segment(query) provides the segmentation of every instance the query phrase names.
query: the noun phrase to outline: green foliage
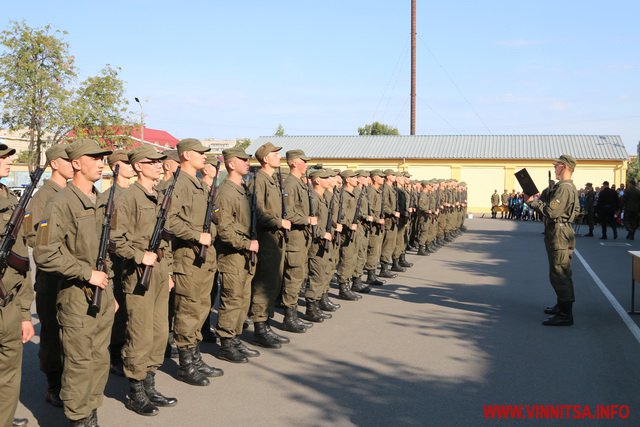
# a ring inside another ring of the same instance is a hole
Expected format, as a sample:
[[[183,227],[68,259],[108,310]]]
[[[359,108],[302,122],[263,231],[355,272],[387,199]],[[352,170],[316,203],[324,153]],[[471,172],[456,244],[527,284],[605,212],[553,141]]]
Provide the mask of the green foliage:
[[[247,148],[251,143],[252,142],[249,138],[245,138],[239,139],[241,138],[237,139],[236,138],[236,143],[235,147],[238,147],[243,149],[243,150]]]
[[[274,136],[284,136],[285,134],[285,130],[282,124],[278,124],[278,126],[274,134]]]
[[[20,164],[30,164],[31,160],[32,159],[34,154],[33,151],[25,150],[24,151],[20,151],[15,158],[14,162]]]
[[[632,179],[639,183],[640,179],[640,171],[638,163],[638,158],[639,157],[635,156],[628,162],[628,167],[626,175],[626,182],[628,182]]]
[[[398,129],[378,122],[376,121],[371,124],[367,124],[363,127],[358,127],[358,135],[399,135]]]

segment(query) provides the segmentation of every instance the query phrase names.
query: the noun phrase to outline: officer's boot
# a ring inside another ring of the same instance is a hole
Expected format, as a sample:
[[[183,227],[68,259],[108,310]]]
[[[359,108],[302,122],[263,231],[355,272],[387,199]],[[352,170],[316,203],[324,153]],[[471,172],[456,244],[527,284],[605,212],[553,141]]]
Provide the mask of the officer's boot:
[[[400,254],[399,263],[400,266],[409,268],[413,266],[413,263],[407,261],[406,258],[406,254],[404,253]]]
[[[424,256],[428,256],[429,254],[430,253],[426,250],[425,245],[420,245],[418,250],[417,255]]]
[[[232,338],[232,343],[237,350],[243,355],[248,358],[251,358],[260,356],[260,352],[256,350],[248,348],[237,336]]]
[[[125,406],[129,409],[143,416],[153,416],[158,414],[159,408],[152,404],[145,391],[143,381],[131,379],[129,379],[129,393],[127,396]]]
[[[176,378],[188,384],[198,386],[207,386],[211,383],[208,378],[198,370],[193,361],[193,348],[182,348],[178,349],[179,357],[179,367],[177,371]]]
[[[273,331],[270,325],[270,319],[266,319],[268,320],[265,323],[265,328],[268,334],[271,336],[280,343],[282,344],[286,344],[290,342],[289,338],[288,338],[284,336],[280,335]]]
[[[156,390],[155,385],[155,372],[148,372],[147,376],[143,382],[145,392],[151,403],[157,407],[171,407],[177,405],[177,399],[174,397],[166,397]]]
[[[401,272],[405,272],[407,270],[399,264],[399,262],[398,258],[395,258],[391,261],[393,261],[392,268],[391,266],[391,271]]]
[[[169,332],[167,344],[165,351],[165,358],[177,358],[178,356],[178,350],[174,339],[173,332]]]
[[[349,283],[340,283],[339,286],[339,298],[345,300],[351,301],[355,301],[359,299],[358,296],[353,293],[350,288]]]
[[[282,347],[282,345],[277,338],[268,332],[266,322],[254,322],[254,332],[252,342],[257,345],[267,348],[278,349]]]
[[[109,345],[110,359],[110,373],[124,378],[123,362],[121,352],[123,348],[119,345]]]
[[[338,304],[333,303],[329,298],[328,296],[328,292],[324,292],[326,293],[323,293],[319,303],[319,308],[323,311],[330,312],[334,312],[338,310],[341,306]]]
[[[63,403],[60,398],[61,382],[61,374],[59,371],[54,373],[46,373],[48,386],[47,391],[45,396],[45,400],[53,406],[61,408],[63,407]]]
[[[354,292],[367,294],[371,292],[371,287],[363,283],[360,277],[361,276],[357,276],[352,278],[352,284],[351,288]]]
[[[306,306],[305,319],[306,319],[312,322],[319,323],[323,322],[325,318],[321,313],[319,306],[316,301],[310,299],[306,299]]]
[[[203,361],[202,356],[199,349],[199,344],[192,348],[194,366],[198,371],[207,377],[219,377],[225,374],[222,369],[216,368],[207,364]]]
[[[306,278],[303,282],[299,291],[299,297],[304,298],[306,294],[306,292],[308,285],[308,278]]]
[[[385,262],[381,262],[381,270],[379,276],[385,278],[393,278],[397,277],[397,274],[393,273],[389,270],[389,266],[390,264]]]
[[[216,357],[222,360],[225,360],[234,363],[248,363],[248,358],[243,354],[240,351],[235,345],[233,338],[227,338],[221,338],[221,346],[219,351]]]
[[[559,312],[546,320],[542,324],[546,326],[569,326],[573,325],[572,306],[572,302],[562,302],[558,304],[559,308]]]
[[[283,324],[286,331],[297,333],[303,333],[308,329],[304,327],[302,323],[300,323],[297,317],[297,307],[285,307],[285,315]]]

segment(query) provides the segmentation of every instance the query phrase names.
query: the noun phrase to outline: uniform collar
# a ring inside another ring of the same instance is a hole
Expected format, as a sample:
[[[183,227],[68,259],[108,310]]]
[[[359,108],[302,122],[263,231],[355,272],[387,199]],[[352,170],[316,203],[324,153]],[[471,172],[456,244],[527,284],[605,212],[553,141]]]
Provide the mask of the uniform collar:
[[[95,186],[92,186],[92,191],[96,198],[96,203],[93,203],[87,195],[83,193],[80,189],[71,182],[67,186],[76,196],[82,203],[85,209],[92,208],[94,209],[103,205],[100,195]]]
[[[135,188],[139,191],[143,193],[146,197],[154,201],[158,201],[158,195],[156,191],[153,191],[153,193],[148,193],[146,189],[140,183],[136,181],[130,188]]]

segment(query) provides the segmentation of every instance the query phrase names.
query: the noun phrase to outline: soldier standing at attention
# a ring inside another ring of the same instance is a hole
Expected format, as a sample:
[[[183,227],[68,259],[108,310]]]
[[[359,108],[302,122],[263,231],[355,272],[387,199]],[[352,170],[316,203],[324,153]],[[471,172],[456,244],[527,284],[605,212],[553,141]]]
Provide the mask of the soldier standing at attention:
[[[29,420],[21,418],[13,418],[19,399],[21,379],[23,345],[29,341],[34,335],[34,329],[31,318],[30,307],[33,300],[33,290],[29,284],[26,271],[21,272],[8,265],[1,279],[8,294],[0,302],[0,426],[26,426]],[[0,184],[0,226],[3,231],[18,202],[17,198],[4,184]],[[11,165],[11,156],[17,151],[4,144],[0,144],[0,179],[9,176]],[[22,257],[28,258],[28,252],[21,229],[11,251]]]
[[[36,309],[40,323],[40,342],[39,347],[40,369],[46,376],[48,385],[44,400],[57,407],[63,407],[63,403],[59,396],[61,387],[62,365],[62,351],[59,333],[60,328],[56,316],[57,312],[56,301],[60,279],[55,275],[44,272],[36,268],[35,288],[36,292]],[[30,201],[28,208],[30,212],[29,218],[25,218],[26,235],[28,246],[35,248],[37,228],[41,221],[46,219],[45,214],[54,196],[67,186],[67,181],[73,177],[73,169],[65,150],[68,145],[56,144],[46,151],[47,164],[52,168],[51,178],[46,180]]]
[[[173,246],[173,271],[175,287],[175,312],[174,335],[179,355],[179,366],[176,377],[189,385],[205,386],[210,384],[208,377],[222,376],[223,372],[204,363],[198,346],[202,340],[201,328],[210,312],[210,297],[216,265],[216,252],[212,245],[212,233],[203,231],[208,198],[208,187],[196,177],[196,173],[205,167],[207,147],[203,146],[199,140],[191,138],[180,140],[177,147],[180,158],[181,171],[174,188],[167,228],[174,235]],[[205,259],[203,263],[200,252],[204,247]]]
[[[221,341],[221,348],[216,357],[234,363],[246,363],[249,357],[257,357],[260,353],[245,346],[238,337],[242,332],[251,299],[251,281],[255,273],[255,258],[259,248],[258,240],[252,240],[250,236],[251,218],[250,194],[246,191],[242,178],[249,173],[249,156],[240,148],[231,148],[222,151],[228,176],[218,189],[215,200],[218,237],[217,244],[218,264],[221,286],[221,302],[218,313],[217,333]]]
[[[357,200],[354,191],[357,185],[357,178],[355,172],[347,169],[341,172],[341,176],[343,180],[343,194],[342,217],[337,219],[342,226],[342,233],[339,235],[340,241],[339,261],[337,270],[338,276],[339,294],[339,298],[352,301],[361,299],[362,296],[353,293],[349,282],[352,278],[354,273],[357,259],[357,235],[358,223],[352,223],[355,213]]]
[[[67,146],[66,151],[73,168],[73,180],[51,200],[49,218],[41,222],[37,232],[34,258],[39,270],[60,276],[61,282],[57,298],[58,318],[61,329],[61,339],[64,355],[64,363],[60,396],[64,404],[64,414],[71,422],[71,426],[97,426],[97,408],[101,406],[109,371],[109,358],[108,347],[116,307],[107,272],[95,270],[106,201],[93,185],[102,177],[103,157],[112,152],[101,148],[94,140],[82,138]],[[104,290],[99,310],[90,310],[91,300],[96,287]]]
[[[123,272],[122,283],[127,313],[126,342],[123,350],[124,372],[129,381],[129,393],[125,407],[141,415],[149,416],[158,414],[158,407],[175,406],[177,399],[164,396],[155,389],[155,372],[162,365],[168,333],[168,303],[169,291],[173,286],[170,270],[170,257],[169,243],[163,240],[157,253],[147,251],[154,229],[158,212],[162,203],[162,194],[153,189],[155,181],[160,178],[163,155],[157,152],[150,146],[143,145],[129,152],[128,159],[137,175],[137,181],[119,199],[116,208],[116,219],[111,235],[115,248],[115,253],[123,262]],[[142,273],[146,267],[153,267],[147,289],[139,282]]]
[[[401,271],[414,265],[406,260],[406,249],[409,242],[408,237],[408,233],[410,229],[411,214],[413,211],[410,205],[410,194],[407,188],[410,183],[410,174],[407,172],[400,172],[397,177],[396,196],[397,194],[397,204],[400,214],[398,221],[398,228],[395,248],[393,254],[393,271]]]
[[[287,195],[286,206],[288,218],[291,223],[291,229],[289,233],[289,240],[286,246],[283,288],[283,303],[285,310],[284,329],[296,333],[302,333],[306,331],[307,327],[298,317],[297,309],[299,292],[306,275],[310,234],[307,228],[308,225],[317,225],[317,217],[311,217],[309,211],[308,197],[306,185],[302,179],[306,172],[309,159],[302,150],[291,150],[286,153],[287,162],[291,170],[284,183],[284,190]]]
[[[369,214],[370,207],[368,194],[370,187],[371,179],[368,171],[364,170],[356,171],[358,184],[354,190],[354,195],[356,196],[356,200],[360,200],[360,207],[356,221],[358,225],[356,243],[357,241],[357,260],[352,280],[352,291],[362,293],[368,293],[372,290],[370,286],[362,282],[361,277],[363,274],[366,262],[369,243],[369,237],[371,233],[371,223],[373,220],[373,216]]]
[[[284,233],[291,229],[291,222],[282,216],[282,196],[278,178],[274,177],[275,169],[280,167],[281,159],[280,151],[282,147],[275,147],[272,143],[268,142],[257,149],[255,155],[261,166],[253,178],[255,182],[257,226],[257,235],[260,248],[257,259],[256,273],[252,281],[252,296],[250,313],[254,326],[253,344],[268,348],[280,348],[283,343],[288,343],[289,339],[273,332],[269,324],[269,317],[273,313],[276,299],[280,293],[282,285],[286,243]]]
[[[339,176],[336,170],[332,169],[326,169],[328,176],[326,180],[326,187],[322,197],[328,206],[327,221],[324,225],[325,227],[329,222],[329,216],[331,219],[331,225],[336,232],[341,232],[341,225],[337,224],[338,198],[338,188]],[[321,310],[328,312],[333,312],[338,310],[341,306],[330,300],[328,296],[328,292],[336,270],[338,254],[339,254],[339,247],[334,238],[329,245],[328,265],[325,271],[325,277],[323,281],[323,291],[320,303]],[[329,209],[333,199],[333,207],[332,211]]]
[[[396,180],[396,172],[390,169],[384,170],[385,181],[382,187],[383,201],[383,212],[385,220],[384,235],[381,252],[381,266],[380,277],[387,278],[393,278],[398,275],[389,270],[393,260],[392,258],[396,243],[398,229],[397,224],[400,216],[400,212],[396,210],[396,192],[393,185]]]
[[[575,235],[571,224],[579,213],[580,208],[578,192],[571,178],[576,165],[576,160],[572,156],[564,154],[560,156],[554,163],[556,179],[560,181],[555,184],[549,194],[549,201],[535,200],[533,195],[525,195],[525,200],[533,208],[540,212],[544,216],[545,232],[544,239],[549,261],[549,277],[557,296],[557,303],[553,306],[547,307],[544,312],[553,316],[541,323],[546,326],[569,326],[573,324],[572,306],[575,299],[572,278],[571,262],[575,244]]]
[[[626,238],[629,240],[634,240],[636,230],[638,227],[638,221],[640,213],[640,190],[637,188],[635,180],[631,179],[628,184],[627,188],[626,188],[622,197],[623,201],[624,217],[624,224],[628,231]]]
[[[372,223],[370,228],[365,269],[367,272],[367,278],[366,283],[373,286],[382,286],[385,282],[377,277],[376,273],[377,265],[380,259],[380,255],[384,232],[384,217],[381,208],[381,187],[383,183],[384,175],[380,169],[375,169],[370,172],[371,185],[367,189],[369,206],[371,207]]]

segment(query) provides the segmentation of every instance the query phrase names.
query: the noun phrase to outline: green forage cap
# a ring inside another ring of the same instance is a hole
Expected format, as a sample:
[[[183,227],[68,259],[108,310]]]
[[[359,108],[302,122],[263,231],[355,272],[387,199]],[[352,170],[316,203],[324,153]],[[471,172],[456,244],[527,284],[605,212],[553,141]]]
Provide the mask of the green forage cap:
[[[560,163],[564,164],[572,170],[575,169],[576,163],[576,159],[572,156],[567,154],[563,154],[553,163]]]
[[[384,177],[385,176],[384,172],[380,169],[375,169],[371,171],[370,172],[369,174],[372,178],[376,176],[380,177]]]
[[[296,159],[300,159],[306,162],[310,161],[310,158],[306,156],[303,150],[299,150],[295,149],[297,150],[290,150],[286,152],[286,159],[288,163]]]
[[[327,178],[331,176],[331,172],[329,170],[323,169],[313,169],[309,174],[309,178],[313,180],[313,179],[320,178]]]
[[[140,161],[145,159],[156,160],[164,160],[167,156],[163,153],[158,152],[152,147],[148,145],[141,145],[128,153],[128,161],[132,164]]]
[[[110,155],[113,151],[102,148],[97,142],[91,139],[87,138],[81,138],[68,145],[66,148],[66,153],[70,160],[74,160],[86,155],[93,156],[100,156]]]
[[[397,172],[395,170],[391,169],[387,169],[383,171],[385,177],[386,176],[397,176]]]
[[[250,158],[251,156],[244,151],[244,149],[237,147],[227,149],[223,150],[222,154],[224,158],[225,162],[233,158],[238,158],[246,160]]]
[[[117,161],[121,161],[128,162],[128,154],[126,150],[120,149],[118,149],[114,151],[113,150],[112,154],[107,157],[107,161],[109,165],[114,165]]]
[[[282,148],[283,147],[278,147],[273,145],[271,142],[267,142],[258,148],[255,153],[255,156],[258,161],[263,161],[266,156],[272,152],[276,152],[281,150]]]
[[[188,138],[186,139],[182,139],[177,145],[177,150],[179,155],[187,151],[194,151],[198,152],[203,153],[210,151],[210,148],[204,146],[198,139],[192,138]]]
[[[168,150],[164,151],[164,153],[166,156],[167,161],[168,160],[172,160],[178,162],[180,162],[180,158],[178,153],[177,150]]]
[[[343,179],[357,176],[355,171],[348,169],[347,169],[340,172],[340,175]]]
[[[53,144],[46,152],[46,159],[47,165],[53,160],[60,158],[64,159],[69,160],[69,156],[67,155],[66,150],[67,145],[61,144]]]

